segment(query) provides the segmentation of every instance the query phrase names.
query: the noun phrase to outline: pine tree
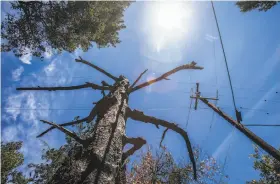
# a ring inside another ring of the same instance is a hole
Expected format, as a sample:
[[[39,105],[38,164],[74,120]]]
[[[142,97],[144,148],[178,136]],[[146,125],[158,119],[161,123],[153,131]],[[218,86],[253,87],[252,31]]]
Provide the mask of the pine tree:
[[[1,35],[4,42],[2,40],[1,50],[5,52],[13,51],[17,57],[30,53],[35,56],[43,57],[45,52],[49,50],[57,51],[59,52],[65,50],[65,51],[72,52],[79,47],[86,51],[95,43],[99,48],[103,47],[114,46],[120,42],[118,34],[125,27],[123,19],[124,10],[130,5],[130,1],[25,1],[27,2],[17,1],[11,3],[11,9],[16,13],[8,13],[1,25]]]

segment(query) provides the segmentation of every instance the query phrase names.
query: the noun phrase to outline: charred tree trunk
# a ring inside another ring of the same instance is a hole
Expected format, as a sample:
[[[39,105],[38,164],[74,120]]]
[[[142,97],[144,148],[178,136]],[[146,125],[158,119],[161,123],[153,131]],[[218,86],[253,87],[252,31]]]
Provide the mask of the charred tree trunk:
[[[126,183],[125,172],[126,169],[125,164],[129,157],[146,144],[146,140],[140,137],[125,137],[126,118],[129,118],[146,123],[154,124],[158,129],[161,126],[166,128],[162,137],[161,143],[165,136],[166,131],[170,129],[181,135],[185,141],[193,167],[194,179],[197,180],[196,166],[191,144],[187,132],[185,131],[176,124],[150,116],[145,115],[142,111],[132,110],[128,107],[128,96],[133,92],[162,80],[169,80],[167,77],[179,71],[190,69],[201,70],[204,68],[199,66],[193,61],[189,64],[185,64],[175,68],[163,74],[157,78],[142,83],[136,86],[137,83],[146,71],[142,72],[130,87],[129,82],[125,77],[121,76],[117,78],[94,64],[80,58],[75,60],[93,68],[115,81],[113,86],[104,81],[101,82],[103,86],[88,82],[82,85],[62,87],[31,87],[17,88],[17,90],[34,90],[39,91],[74,90],[86,88],[90,88],[102,91],[103,97],[95,106],[87,117],[66,123],[60,124],[44,120],[39,120],[51,126],[36,137],[41,137],[53,129],[57,129],[73,139],[73,144],[71,141],[70,151],[68,151],[68,156],[57,170],[53,171],[52,177],[47,179],[49,184],[122,184]],[[92,129],[84,134],[79,136],[64,127],[85,122],[89,123],[93,121],[96,117],[96,123]],[[131,143],[133,147],[123,153],[123,146]],[[104,92],[109,90],[108,96]]]
[[[74,147],[75,153],[70,153],[69,157],[57,171],[48,183],[53,184],[103,184],[123,183],[126,181],[116,181],[119,180],[123,180],[123,177],[120,177],[119,174],[123,175],[122,160],[123,138],[125,136],[126,112],[128,101],[128,91],[129,83],[127,79],[122,76],[114,85],[114,89],[106,96],[98,102],[100,106],[97,111],[97,118],[95,127],[90,136],[86,139],[86,143],[78,149]]]

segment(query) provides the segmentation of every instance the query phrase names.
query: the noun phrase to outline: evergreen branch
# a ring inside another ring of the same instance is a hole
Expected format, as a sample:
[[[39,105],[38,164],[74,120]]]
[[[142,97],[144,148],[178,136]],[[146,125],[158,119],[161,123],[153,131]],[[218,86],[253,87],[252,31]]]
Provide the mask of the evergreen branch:
[[[127,111],[128,115],[127,116],[134,120],[139,121],[141,121],[145,123],[150,123],[155,125],[159,125],[165,127],[174,131],[181,135],[184,139],[188,150],[190,159],[192,163],[194,174],[194,179],[197,180],[197,176],[195,160],[194,155],[192,149],[191,143],[188,136],[187,132],[174,123],[171,123],[167,121],[155,118],[155,117],[145,115],[143,112],[137,110],[133,110],[133,112],[129,107]]]
[[[133,92],[140,89],[152,84],[159,81],[164,80],[170,80],[167,77],[181,70],[190,69],[197,69],[202,70],[203,68],[204,67],[196,66],[196,64],[193,60],[190,64],[186,64],[175,68],[176,69],[170,70],[171,71],[165,73],[159,77],[155,79],[145,82],[131,89],[130,92]]]
[[[85,142],[84,140],[83,140],[78,136],[74,133],[69,130],[68,130],[61,126],[52,122],[47,121],[43,120],[40,120],[41,122],[46,123],[53,126],[61,131],[67,135],[74,139],[78,142],[83,145]]]
[[[86,88],[91,88],[95,90],[110,90],[111,88],[112,87],[104,86],[100,86],[93,83],[86,82],[86,84],[74,86],[60,87],[39,87],[41,86],[35,87],[26,87],[16,88],[16,90],[45,90],[49,91],[64,90],[74,90]]]
[[[147,68],[145,71],[141,73],[131,86],[129,87],[130,89],[131,90],[141,78],[148,70]]]
[[[145,143],[146,145],[146,140],[140,137],[134,138],[132,138],[124,136],[124,145],[128,143],[133,145],[133,147],[124,153],[123,154],[123,160],[126,160],[127,158],[135,153],[135,151],[139,150]]]
[[[87,121],[88,117],[78,120],[65,123],[61,124],[58,125],[62,127],[64,126],[68,126],[81,123],[85,121]],[[58,127],[54,126],[52,126],[37,136],[37,138],[41,137],[50,131]]]
[[[80,62],[92,67],[100,72],[104,74],[110,78],[116,81],[118,80],[118,78],[112,75],[104,70],[93,64],[85,60],[83,60],[80,56],[79,59],[75,59],[76,62]]]

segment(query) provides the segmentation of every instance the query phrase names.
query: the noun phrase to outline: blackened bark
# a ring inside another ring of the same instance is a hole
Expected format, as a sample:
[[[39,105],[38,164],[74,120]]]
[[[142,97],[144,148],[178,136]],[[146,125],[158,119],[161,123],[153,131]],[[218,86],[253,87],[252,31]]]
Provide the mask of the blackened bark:
[[[119,81],[114,84],[114,89],[105,97],[101,100],[115,99],[113,100],[108,100],[113,103],[104,103],[104,108],[97,109],[97,121],[95,127],[90,135],[87,139],[88,143],[79,149],[74,148],[75,152],[69,153],[69,157],[57,171],[48,183],[52,184],[105,184],[126,183],[123,181],[116,181],[121,179],[119,173],[124,173],[122,166],[122,159],[123,137],[125,134],[125,125],[126,121],[125,117],[128,101],[127,90],[128,92],[129,83],[127,79],[121,76]]]

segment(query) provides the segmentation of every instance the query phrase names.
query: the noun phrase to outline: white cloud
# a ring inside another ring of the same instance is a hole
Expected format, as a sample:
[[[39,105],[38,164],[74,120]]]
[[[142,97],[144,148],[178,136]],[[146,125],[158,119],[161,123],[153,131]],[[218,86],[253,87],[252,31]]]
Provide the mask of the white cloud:
[[[18,131],[16,127],[17,126],[10,126],[6,128],[4,128],[4,129],[2,133],[3,133],[2,136],[2,141],[4,142],[8,142],[16,140],[18,140]]]
[[[56,63],[56,60],[53,60],[49,65],[44,68],[44,71],[47,76],[53,75],[51,74],[54,73],[55,68],[56,66],[55,67]]]
[[[44,119],[59,122],[59,114],[62,111],[55,111],[48,110],[53,106],[57,108],[65,106],[72,101],[68,102],[64,96],[67,92],[55,92],[57,93],[42,91],[41,92],[35,91],[24,91],[14,92],[13,90],[7,91],[7,90],[3,92],[6,94],[4,104],[4,111],[2,115],[4,119],[6,127],[3,131],[2,139],[11,141],[16,140],[23,140],[23,147],[21,151],[26,155],[24,156],[32,161],[36,160],[40,160],[42,146],[36,136],[48,126],[39,122],[40,119]],[[49,64],[43,68],[40,72],[24,77],[20,82],[19,86],[65,86],[72,82],[72,77],[73,73],[84,71],[85,68],[77,67],[77,63],[70,60],[63,55],[51,60]],[[60,143],[57,139],[57,135],[62,135],[54,130],[50,136],[46,135],[47,141],[51,146],[55,146]]]
[[[23,63],[27,64],[31,64],[31,62],[30,62],[32,58],[32,53],[31,55],[30,49],[26,49],[25,51],[26,53],[24,55],[19,58]]]
[[[44,52],[44,58],[48,59],[52,57],[53,53],[51,49],[52,48],[46,47],[46,52]]]
[[[16,69],[13,71],[12,72],[12,79],[15,81],[19,81],[20,79],[21,74],[24,72],[24,69],[21,65],[20,67]]]
[[[205,37],[205,39],[211,42],[212,42],[218,39],[218,37],[213,36],[209,34],[206,34]]]

